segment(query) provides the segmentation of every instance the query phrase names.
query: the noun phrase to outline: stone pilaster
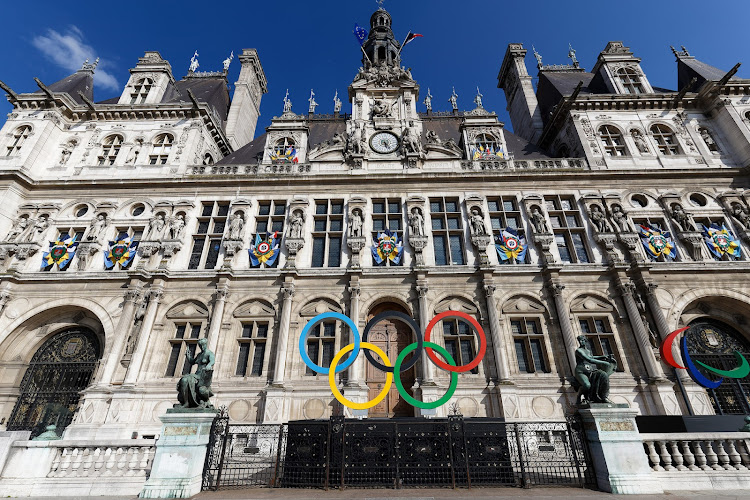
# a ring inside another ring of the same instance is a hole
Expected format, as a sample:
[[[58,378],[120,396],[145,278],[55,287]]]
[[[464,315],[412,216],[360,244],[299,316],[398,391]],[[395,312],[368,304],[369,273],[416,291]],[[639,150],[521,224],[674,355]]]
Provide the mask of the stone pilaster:
[[[416,289],[419,299],[419,309],[420,327],[425,334],[427,334],[425,330],[429,322],[428,315],[428,307],[427,294],[429,289],[425,280],[423,283],[418,283]],[[422,361],[422,385],[435,385],[433,378],[433,365],[426,357]]]
[[[135,350],[131,359],[123,384],[125,386],[135,386],[143,363],[145,354],[148,346],[160,299],[163,293],[162,288],[153,288],[148,292],[149,302],[144,318]]]
[[[226,300],[228,293],[228,285],[220,285],[215,292],[215,298],[208,333],[208,349],[216,353],[220,334]]]
[[[118,364],[122,356],[127,340],[129,332],[132,327],[136,310],[136,306],[143,294],[139,288],[133,288],[126,291],[123,305],[123,309],[112,336],[112,347],[106,359],[98,384],[100,386],[107,386],[111,384]]]
[[[569,311],[565,304],[563,296],[564,285],[554,282],[548,282],[547,286],[553,297],[559,322],[562,332],[571,371],[574,372],[576,364],[575,353],[577,346],[576,337],[570,319]]]
[[[486,304],[490,326],[490,330],[494,353],[495,365],[498,382],[503,383],[510,383],[509,362],[500,330],[494,295],[496,288],[495,284],[489,280],[485,280],[484,288],[486,299]]]
[[[289,330],[291,319],[292,299],[295,292],[295,286],[293,282],[287,282],[282,286],[283,300],[281,322],[279,328],[279,338],[277,343],[273,382],[273,386],[282,386],[284,382],[285,367],[286,365]]]

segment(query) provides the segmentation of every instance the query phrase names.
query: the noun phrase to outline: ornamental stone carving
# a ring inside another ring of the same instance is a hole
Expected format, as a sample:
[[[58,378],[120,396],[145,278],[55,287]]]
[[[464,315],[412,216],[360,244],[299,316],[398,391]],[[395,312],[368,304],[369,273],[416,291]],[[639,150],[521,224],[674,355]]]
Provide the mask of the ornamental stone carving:
[[[608,233],[613,232],[608,222],[605,214],[600,205],[596,204],[591,204],[588,209],[588,216],[591,221],[594,228],[595,232],[600,233]]]
[[[696,227],[693,221],[691,216],[686,212],[684,210],[681,204],[677,203],[673,203],[671,206],[671,217],[677,224],[682,231],[696,231]]]
[[[535,205],[531,207],[531,218],[532,224],[536,233],[543,234],[551,234],[547,221],[544,215],[541,211],[539,206]]]

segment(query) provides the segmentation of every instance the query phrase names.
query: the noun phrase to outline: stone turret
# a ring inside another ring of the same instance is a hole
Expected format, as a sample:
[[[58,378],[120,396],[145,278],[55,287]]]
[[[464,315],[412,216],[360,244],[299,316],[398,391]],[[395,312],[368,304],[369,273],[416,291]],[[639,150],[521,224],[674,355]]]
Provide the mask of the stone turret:
[[[235,89],[226,124],[226,134],[230,143],[235,150],[249,143],[255,137],[255,131],[260,112],[260,106],[262,95],[268,93],[266,77],[255,49],[244,49],[239,58],[241,65],[240,75],[235,85]]]
[[[532,78],[529,74],[524,60],[527,52],[519,42],[508,45],[498,77],[498,88],[504,89],[514,133],[533,143],[537,142],[541,135],[543,128],[543,123],[537,100],[532,83]]]
[[[398,67],[400,64],[400,45],[395,38],[391,27],[392,19],[389,13],[381,7],[372,14],[370,21],[370,31],[367,41],[363,44],[363,48],[373,65],[378,66],[382,64]],[[363,56],[363,66],[367,68],[370,64]]]

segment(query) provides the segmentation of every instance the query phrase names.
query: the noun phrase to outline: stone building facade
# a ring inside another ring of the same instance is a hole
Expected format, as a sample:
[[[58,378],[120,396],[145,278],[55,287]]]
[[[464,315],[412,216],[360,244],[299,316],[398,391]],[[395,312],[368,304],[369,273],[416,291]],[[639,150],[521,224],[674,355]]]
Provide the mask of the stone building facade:
[[[453,400],[465,416],[493,416],[511,419],[553,419],[572,411],[576,393],[571,384],[577,335],[588,336],[595,354],[614,356],[620,369],[611,377],[611,399],[647,414],[749,413],[750,380],[734,381],[711,393],[662,362],[658,347],[668,333],[684,325],[707,355],[730,356],[733,348],[746,352],[750,327],[749,247],[750,83],[698,61],[685,50],[677,51],[678,90],[652,87],[635,56],[620,42],[609,42],[589,73],[574,58],[571,65],[538,65],[538,87],[534,89],[521,44],[509,44],[498,75],[513,123],[512,134],[476,95],[471,111],[460,111],[455,96],[448,111],[435,111],[412,74],[401,65],[401,47],[391,31],[392,17],[382,8],[373,14],[361,66],[349,88],[350,114],[317,114],[313,95],[306,113],[297,114],[289,100],[262,135],[254,133],[267,80],[255,49],[240,54],[241,71],[231,100],[224,72],[191,72],[179,81],[157,51],[144,53],[119,98],[93,103],[93,64],[34,93],[17,93],[3,85],[14,108],[0,131],[0,409],[3,429],[38,429],[51,422],[65,429],[68,438],[144,436],[159,432],[159,416],[175,402],[175,384],[183,371],[185,354],[204,336],[216,354],[213,403],[226,406],[236,422],[270,422],[326,417],[339,410],[325,377],[306,369],[297,350],[301,331],[310,319],[329,310],[347,315],[363,330],[371,317],[386,310],[413,316],[422,329],[441,311],[462,311],[477,319],[486,332],[487,352],[477,369],[461,374]],[[423,359],[401,376],[413,395],[425,401],[438,399],[448,387],[448,374]],[[477,354],[479,340],[462,321],[442,321],[431,335],[465,365]],[[361,356],[338,380],[346,397],[363,402],[379,391],[383,376]],[[322,365],[351,340],[343,324],[325,322],[308,337],[307,352]],[[408,326],[390,319],[373,327],[370,338],[393,354],[414,340]],[[136,257],[126,265],[104,266],[112,241],[139,241]],[[78,243],[73,260],[42,266],[43,253],[66,236]],[[403,246],[402,257],[380,263],[373,249],[387,228]],[[415,415],[394,390],[369,416]],[[727,228],[733,247],[714,253],[705,239],[711,227]],[[638,228],[655,229],[674,250],[649,253]],[[267,243],[276,260],[254,265],[248,251]],[[503,253],[504,234],[529,247],[525,256]]]

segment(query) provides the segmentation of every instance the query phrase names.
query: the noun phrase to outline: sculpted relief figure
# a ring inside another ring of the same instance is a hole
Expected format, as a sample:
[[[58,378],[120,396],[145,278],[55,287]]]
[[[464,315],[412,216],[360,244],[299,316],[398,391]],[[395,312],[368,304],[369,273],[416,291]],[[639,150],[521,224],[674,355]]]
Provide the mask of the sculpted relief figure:
[[[739,203],[734,203],[732,206],[732,214],[743,227],[744,228],[750,230],[750,211]],[[10,240],[10,236],[8,239]]]
[[[148,233],[144,240],[151,241],[160,241],[164,238],[165,232],[166,222],[164,218],[164,214],[160,212],[155,215],[149,222]]]
[[[175,217],[171,218],[169,223],[168,234],[168,238],[172,240],[177,240],[181,239],[184,231],[185,225],[184,215],[178,213]]]
[[[476,207],[471,209],[470,226],[472,236],[479,236],[486,235],[487,233],[483,217]]]
[[[392,107],[396,104],[396,100],[392,103],[389,102],[386,97],[386,94],[384,93],[381,98],[375,98],[373,106],[373,117],[382,117],[384,118],[391,117],[392,113]]]
[[[363,219],[361,210],[359,208],[355,208],[350,214],[349,237],[353,238],[357,238],[362,237],[362,231]]]
[[[130,164],[134,165],[136,164],[142,148],[144,140],[139,138],[140,139],[136,139],[134,145],[129,154],[127,160],[126,158],[125,164]]]
[[[628,222],[627,218],[627,214],[625,213],[620,205],[614,205],[612,208],[612,218],[614,221],[617,229],[621,232],[630,232],[632,229]]]
[[[438,135],[435,131],[430,130],[426,132],[426,140],[428,144],[440,144],[440,139]]]
[[[22,216],[15,221],[6,238],[5,241],[10,242],[16,242],[21,239],[21,235],[25,233],[29,227],[29,220],[28,216]]]
[[[409,224],[412,236],[424,236],[424,219],[422,215],[421,210],[417,207],[413,207],[409,216]]]
[[[640,153],[645,154],[650,154],[650,150],[644,137],[641,132],[637,129],[631,129],[631,135]]]
[[[533,206],[531,216],[532,224],[534,227],[536,233],[550,233],[547,223],[546,219],[537,206]]]
[[[32,227],[27,228],[25,234],[19,240],[24,243],[41,243],[47,230],[49,226],[46,215],[41,215]]]
[[[677,203],[672,205],[671,217],[672,217],[678,225],[682,231],[695,231],[695,227],[691,220],[690,221],[690,216],[686,213],[681,205]]]
[[[289,238],[294,239],[302,239],[303,237],[302,233],[305,220],[303,212],[300,210],[295,210],[292,215],[289,222]]]
[[[417,154],[421,152],[421,145],[418,139],[412,129],[408,127],[404,129],[401,140],[401,145],[403,154],[413,153],[417,153]]]
[[[86,241],[93,242],[100,242],[104,237],[106,228],[109,223],[106,214],[100,213],[91,223],[89,227],[85,237]]]
[[[361,130],[355,125],[354,129],[349,133],[348,138],[348,145],[347,150],[352,153],[356,154],[360,154],[364,153],[363,138]]]
[[[239,212],[235,212],[231,221],[227,228],[227,239],[232,240],[241,240],[243,237],[245,221],[241,213]]]
[[[609,232],[610,230],[609,226],[607,222],[605,214],[599,205],[594,204],[590,208],[588,212],[589,217],[593,224],[596,232]]]

